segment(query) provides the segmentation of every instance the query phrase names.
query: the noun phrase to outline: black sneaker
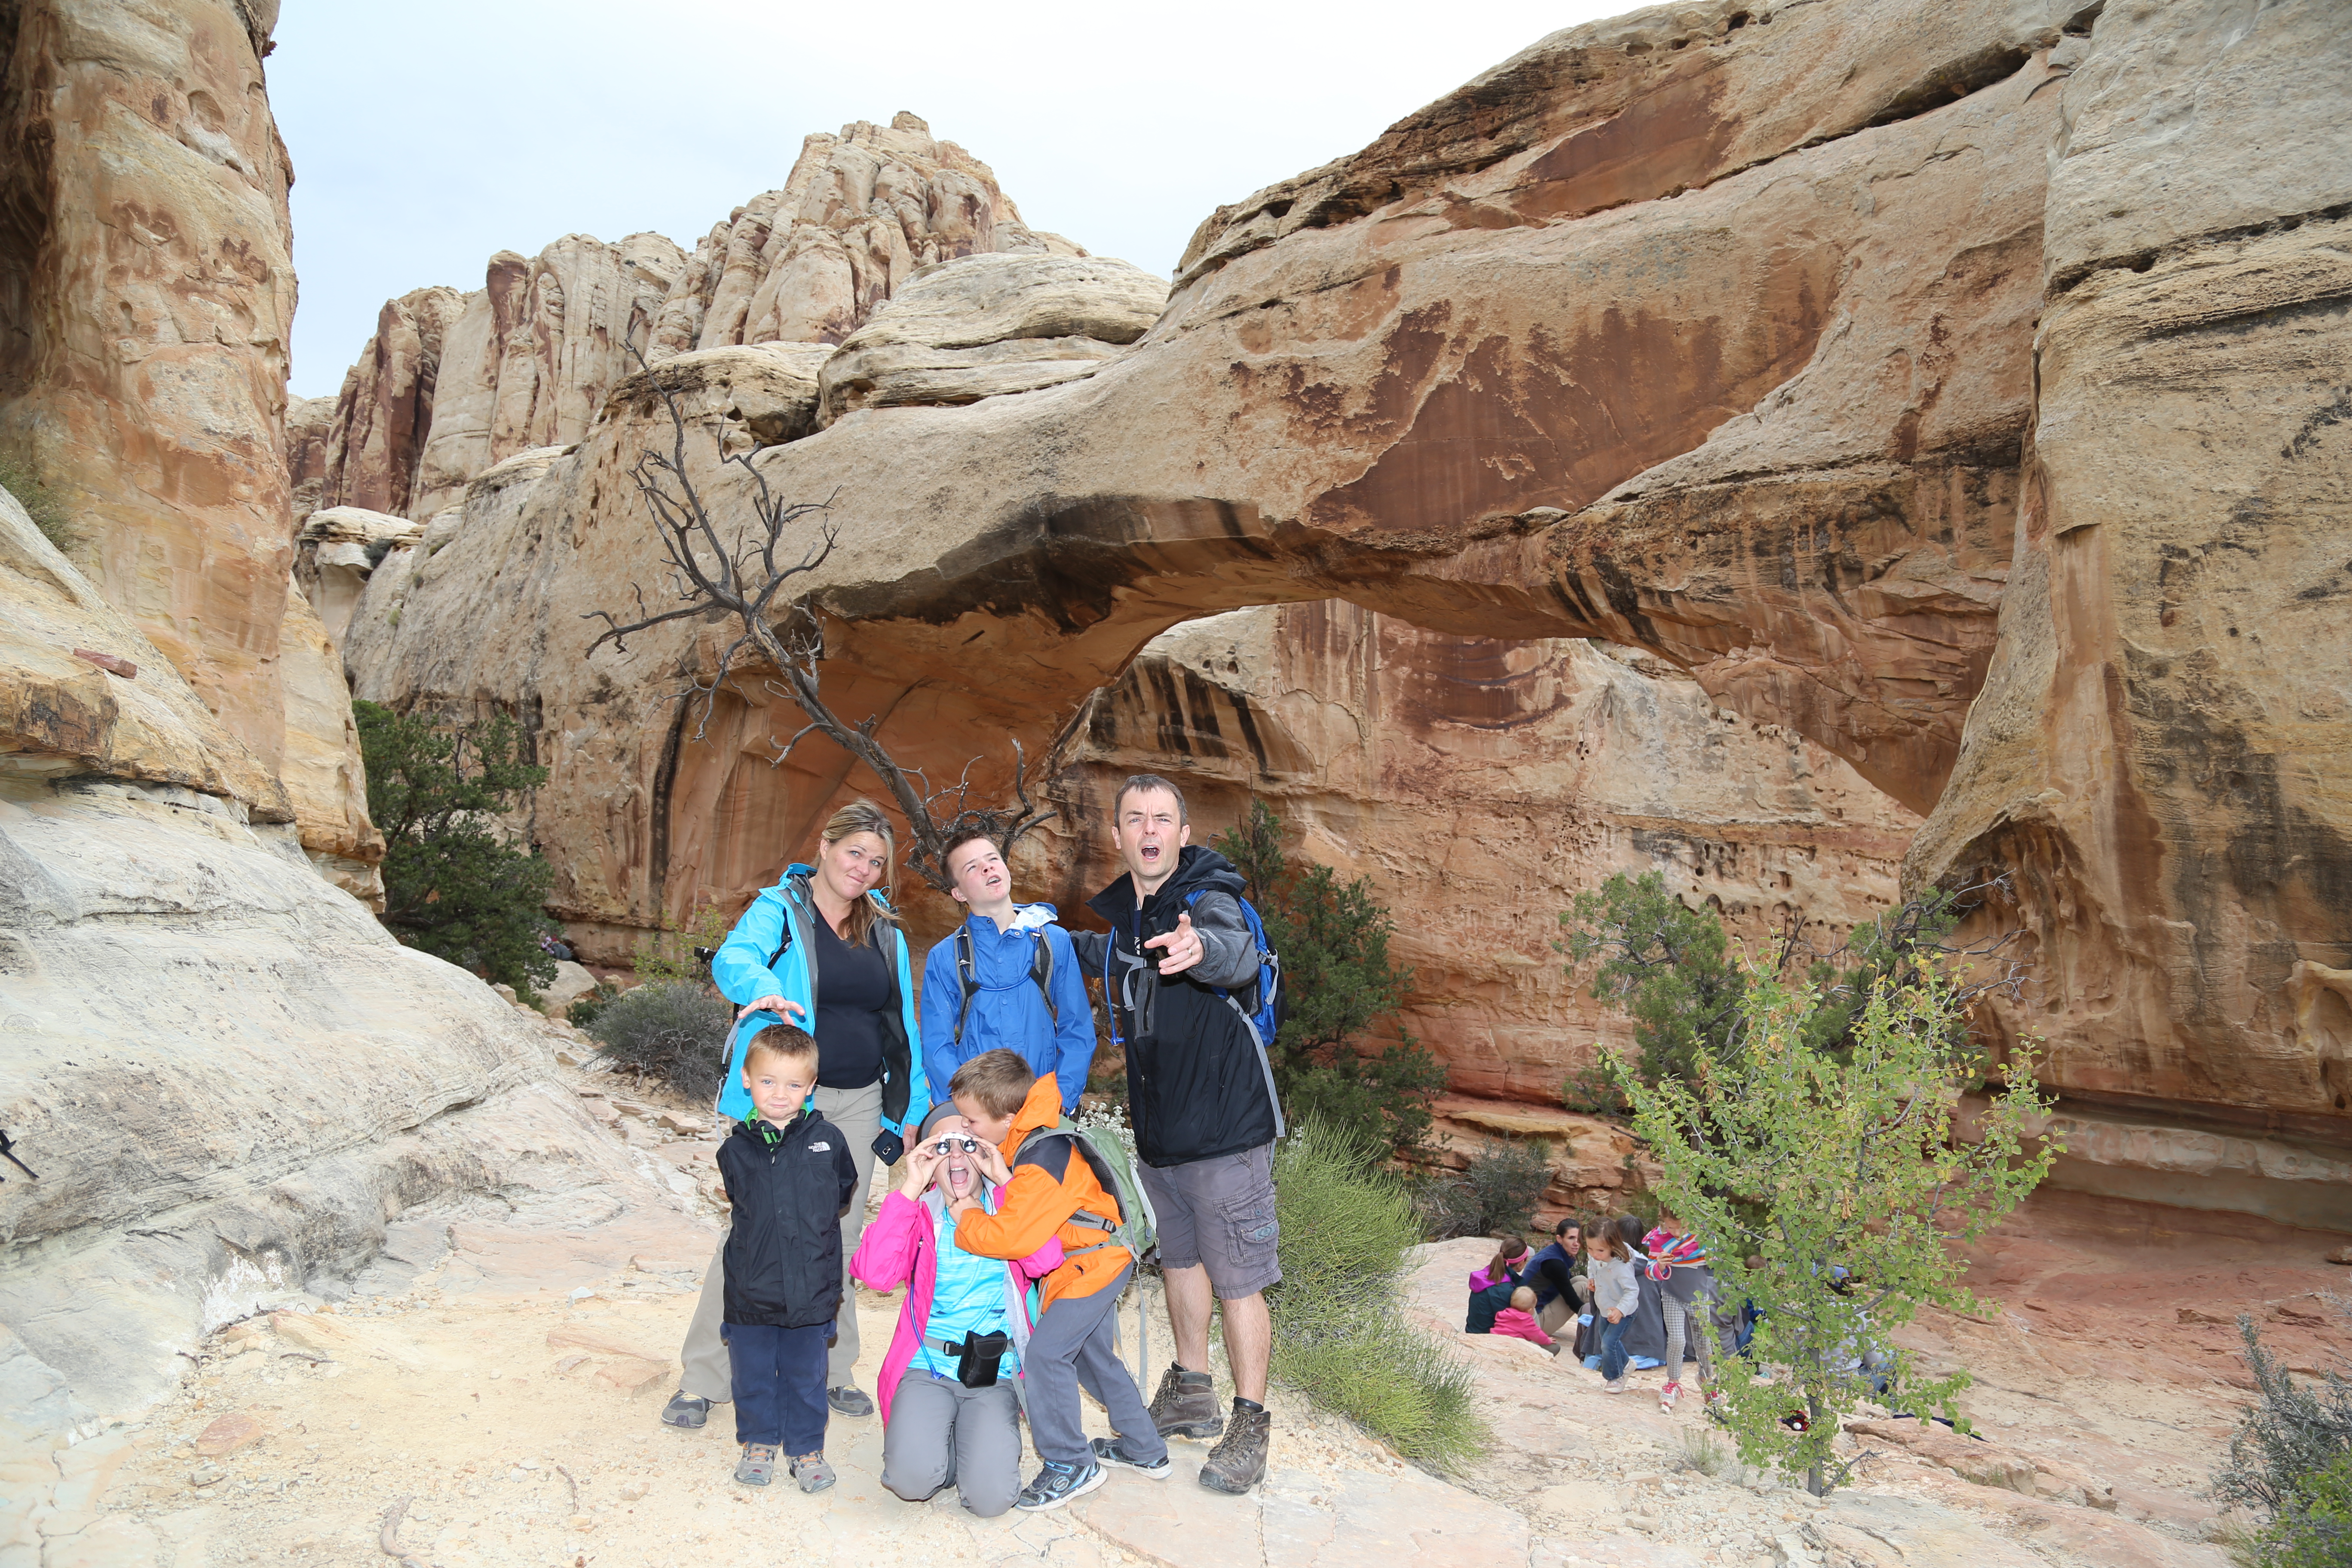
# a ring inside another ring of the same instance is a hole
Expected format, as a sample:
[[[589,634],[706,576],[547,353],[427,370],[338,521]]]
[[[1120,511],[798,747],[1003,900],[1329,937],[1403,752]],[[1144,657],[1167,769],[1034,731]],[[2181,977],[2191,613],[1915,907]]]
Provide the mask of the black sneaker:
[[[698,1429],[706,1425],[711,1402],[708,1399],[688,1395],[680,1391],[673,1394],[659,1416],[664,1423],[679,1428]]]
[[[1097,1437],[1091,1440],[1091,1447],[1098,1466],[1111,1466],[1129,1468],[1153,1479],[1165,1479],[1171,1472],[1171,1459],[1164,1453],[1158,1461],[1148,1462],[1129,1457],[1120,1447],[1116,1438]]]
[[[1191,1372],[1172,1364],[1167,1368],[1149,1410],[1160,1436],[1204,1439],[1218,1436],[1224,1428],[1224,1419],[1214,1394],[1213,1379],[1210,1373]]]
[[[1082,1470],[1071,1469],[1046,1460],[1035,1479],[1021,1491],[1014,1506],[1023,1511],[1042,1511],[1058,1509],[1076,1498],[1099,1488],[1108,1478],[1099,1465],[1089,1464]]]
[[[876,1407],[870,1397],[851,1384],[827,1389],[827,1398],[832,1411],[845,1416],[862,1417],[873,1415]]]

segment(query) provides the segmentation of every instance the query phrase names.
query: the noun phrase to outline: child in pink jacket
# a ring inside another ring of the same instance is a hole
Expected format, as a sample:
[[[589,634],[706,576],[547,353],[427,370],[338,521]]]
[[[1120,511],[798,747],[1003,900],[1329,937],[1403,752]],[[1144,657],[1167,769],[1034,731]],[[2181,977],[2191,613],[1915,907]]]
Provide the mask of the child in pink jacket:
[[[979,1517],[996,1517],[1008,1510],[1020,1493],[1022,1449],[1015,1394],[1022,1353],[1035,1319],[1033,1282],[1064,1261],[1057,1239],[1013,1264],[965,1252],[956,1245],[948,1205],[972,1195],[991,1213],[1002,1192],[982,1179],[974,1157],[980,1148],[951,1100],[932,1107],[907,1155],[908,1175],[868,1226],[850,1266],[853,1276],[872,1289],[889,1290],[910,1285],[878,1381],[879,1409],[885,1423],[883,1484],[907,1501],[925,1501],[953,1479],[964,1507]]]
[[[1520,1338],[1540,1345],[1549,1352],[1557,1353],[1559,1347],[1552,1336],[1542,1330],[1535,1316],[1536,1293],[1532,1288],[1522,1286],[1513,1292],[1510,1306],[1496,1311],[1492,1331],[1496,1334]]]

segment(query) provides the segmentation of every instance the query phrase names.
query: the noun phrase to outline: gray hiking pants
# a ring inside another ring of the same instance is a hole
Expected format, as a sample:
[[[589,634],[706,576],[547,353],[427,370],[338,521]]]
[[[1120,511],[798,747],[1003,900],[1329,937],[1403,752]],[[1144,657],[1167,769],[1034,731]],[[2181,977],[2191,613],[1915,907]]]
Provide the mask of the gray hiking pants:
[[[849,1145],[856,1174],[856,1191],[841,1222],[845,1290],[828,1359],[827,1387],[850,1386],[859,1350],[855,1289],[846,1273],[867,1220],[866,1197],[877,1159],[871,1146],[881,1127],[881,1085],[855,1089],[816,1089],[814,1100],[818,1111],[842,1131]],[[718,1403],[732,1398],[731,1367],[720,1331],[724,1302],[724,1237],[706,1273],[681,1352],[680,1393]]]
[[[1024,1367],[1032,1437],[1041,1458],[1082,1470],[1095,1459],[1082,1426],[1081,1387],[1104,1405],[1126,1455],[1150,1464],[1168,1452],[1136,1384],[1117,1352],[1115,1315],[1119,1298],[1134,1273],[1131,1262],[1115,1279],[1088,1297],[1056,1299],[1041,1315],[1029,1342]]]
[[[968,1388],[954,1380],[933,1377],[917,1365],[908,1367],[895,1394],[885,1430],[882,1485],[908,1502],[925,1502],[950,1482],[958,1487],[963,1508],[980,1518],[994,1518],[1009,1510],[1021,1490],[1022,1440],[1017,1419],[1017,1394],[1010,1378],[986,1388]]]

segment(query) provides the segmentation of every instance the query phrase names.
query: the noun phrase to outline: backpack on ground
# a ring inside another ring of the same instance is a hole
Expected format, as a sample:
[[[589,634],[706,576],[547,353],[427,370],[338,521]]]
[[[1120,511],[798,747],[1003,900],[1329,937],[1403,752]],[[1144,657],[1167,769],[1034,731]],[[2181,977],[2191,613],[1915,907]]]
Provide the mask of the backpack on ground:
[[[975,952],[969,924],[959,925],[954,937],[956,963],[962,994],[953,1032],[953,1043],[960,1047],[973,1003],[981,988],[976,973]],[[1044,997],[1051,1023],[1058,1027],[1058,1011],[1050,990],[1054,962],[1050,943],[1041,930],[1036,933],[1029,975]]]
[[[1114,1243],[1126,1248],[1139,1263],[1156,1245],[1156,1215],[1134,1170],[1134,1160],[1120,1139],[1087,1129],[1065,1117],[1055,1127],[1034,1129],[1023,1139],[1012,1163],[1017,1167],[1043,1140],[1067,1138],[1076,1152],[1085,1160],[1102,1190],[1112,1197],[1121,1215],[1115,1223],[1083,1210],[1073,1215],[1069,1223],[1106,1232],[1103,1241],[1064,1253],[1067,1259]]]

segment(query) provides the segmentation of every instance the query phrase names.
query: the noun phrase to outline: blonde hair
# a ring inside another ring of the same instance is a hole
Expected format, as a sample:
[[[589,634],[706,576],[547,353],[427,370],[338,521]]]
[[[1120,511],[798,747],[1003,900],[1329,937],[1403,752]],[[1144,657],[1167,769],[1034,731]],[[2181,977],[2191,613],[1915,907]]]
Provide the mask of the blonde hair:
[[[773,1058],[799,1064],[814,1071],[820,1055],[818,1044],[813,1037],[798,1026],[780,1023],[764,1026],[751,1037],[745,1047],[741,1066],[747,1074],[761,1060]]]
[[[1522,1285],[1514,1290],[1511,1299],[1511,1307],[1516,1310],[1530,1310],[1535,1306],[1536,1293],[1532,1288]]]
[[[829,818],[820,833],[820,844],[828,848],[856,834],[868,833],[880,837],[885,845],[882,881],[877,889],[887,903],[892,892],[896,842],[895,831],[886,815],[871,802],[860,797],[841,807]],[[855,945],[873,942],[876,926],[895,923],[896,916],[869,896],[860,896],[851,906],[845,940]]]

